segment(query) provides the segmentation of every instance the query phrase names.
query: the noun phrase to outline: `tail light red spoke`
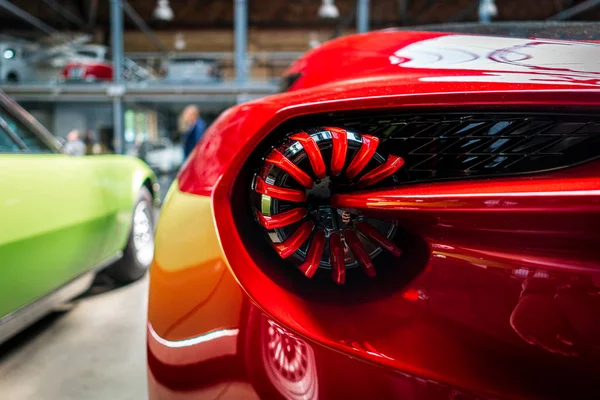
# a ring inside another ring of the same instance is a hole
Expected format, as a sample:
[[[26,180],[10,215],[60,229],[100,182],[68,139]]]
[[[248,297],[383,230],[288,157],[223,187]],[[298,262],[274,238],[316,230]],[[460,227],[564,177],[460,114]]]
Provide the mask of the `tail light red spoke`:
[[[390,240],[381,233],[375,228],[366,222],[362,221],[357,221],[357,227],[360,232],[390,252],[395,256],[399,257],[402,253],[401,249],[400,249]]]
[[[300,247],[309,237],[314,227],[314,222],[308,221],[302,225],[289,237],[282,243],[274,244],[275,249],[282,258],[286,258],[290,256],[297,251]]]
[[[270,216],[263,215],[260,211],[256,210],[255,211],[257,217],[262,226],[269,230],[279,228],[290,225],[303,219],[307,214],[307,210],[304,208],[296,208],[285,212]]]
[[[318,269],[326,243],[325,232],[319,229],[314,235],[311,241],[309,249],[307,256],[305,260],[299,267],[300,271],[308,278],[312,278]]]
[[[362,144],[360,148],[354,157],[346,172],[346,176],[350,179],[352,179],[358,175],[367,165],[375,153],[379,142],[379,138],[369,135],[362,135]]]
[[[358,183],[359,187],[367,187],[373,185],[390,176],[394,174],[404,164],[404,160],[400,157],[394,155],[390,155],[384,164],[382,164],[366,174],[360,179]]]
[[[303,191],[275,186],[267,183],[259,176],[257,175],[255,185],[255,192],[272,197],[281,200],[285,200],[293,202],[302,202],[306,201],[307,197],[305,192]]]
[[[274,148],[265,161],[275,165],[285,171],[293,178],[303,186],[307,188],[313,188],[313,183],[312,178],[295,164],[287,158],[280,152]]]
[[[369,277],[374,277],[376,273],[373,262],[370,258],[364,247],[362,243],[355,232],[350,230],[345,230],[344,233],[345,240],[353,254],[365,272]]]
[[[306,153],[312,168],[315,175],[320,179],[324,178],[326,173],[326,169],[324,161],[320,151],[319,147],[315,141],[311,136],[304,132],[301,132],[290,136],[290,138],[297,141],[301,144],[304,149]]]
[[[346,271],[344,251],[344,247],[339,233],[332,233],[329,241],[332,272],[331,273],[332,278],[336,283],[341,285],[345,283]]]
[[[324,129],[326,129],[331,133],[333,146],[331,161],[331,173],[336,176],[340,174],[345,164],[348,145],[348,139],[347,137],[348,133],[344,129],[328,127]]]

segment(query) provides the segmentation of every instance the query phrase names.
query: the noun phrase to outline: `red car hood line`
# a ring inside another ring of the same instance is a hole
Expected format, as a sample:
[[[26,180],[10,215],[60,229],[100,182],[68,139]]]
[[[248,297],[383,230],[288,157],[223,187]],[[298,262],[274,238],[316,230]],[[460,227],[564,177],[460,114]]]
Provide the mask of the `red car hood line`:
[[[493,36],[455,34],[447,33],[392,31],[370,32],[366,35],[351,35],[331,41],[307,53],[286,72],[290,74],[301,74],[300,78],[292,86],[292,90],[318,86],[323,84],[368,76],[392,77],[402,74],[404,80],[413,84],[420,80],[465,82],[510,83],[549,83],[557,85],[597,85],[600,77],[596,61],[600,53],[599,44],[542,39],[505,38]],[[336,65],[338,68],[324,69],[320,65]]]

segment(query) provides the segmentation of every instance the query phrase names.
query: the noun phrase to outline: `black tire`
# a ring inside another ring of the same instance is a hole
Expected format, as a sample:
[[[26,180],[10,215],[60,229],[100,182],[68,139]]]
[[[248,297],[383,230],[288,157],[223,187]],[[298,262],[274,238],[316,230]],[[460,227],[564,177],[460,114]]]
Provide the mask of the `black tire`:
[[[109,276],[119,283],[129,283],[137,280],[144,276],[152,261],[152,257],[147,255],[148,249],[144,249],[147,253],[142,257],[135,243],[134,233],[136,221],[136,210],[145,209],[144,213],[148,220],[150,238],[152,245],[152,255],[154,244],[154,217],[153,198],[149,191],[146,187],[142,187],[139,192],[133,208],[132,222],[128,240],[121,259],[109,267],[106,271]]]

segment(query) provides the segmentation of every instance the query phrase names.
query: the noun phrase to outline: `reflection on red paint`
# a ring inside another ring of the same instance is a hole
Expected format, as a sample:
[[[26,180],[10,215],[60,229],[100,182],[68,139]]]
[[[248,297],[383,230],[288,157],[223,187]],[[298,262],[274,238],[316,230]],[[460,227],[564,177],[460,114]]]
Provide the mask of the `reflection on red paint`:
[[[417,290],[413,289],[407,289],[407,290],[403,292],[402,297],[407,300],[411,301],[415,301],[419,299],[419,293]]]

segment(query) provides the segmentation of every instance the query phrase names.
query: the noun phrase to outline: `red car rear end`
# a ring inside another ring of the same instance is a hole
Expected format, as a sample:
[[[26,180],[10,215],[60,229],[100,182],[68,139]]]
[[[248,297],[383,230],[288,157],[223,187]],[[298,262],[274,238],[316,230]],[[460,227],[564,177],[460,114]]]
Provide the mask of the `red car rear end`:
[[[599,45],[592,43],[390,31],[341,38],[312,51],[290,68],[289,92],[228,109],[207,131],[167,195],[157,232],[155,260],[151,270],[148,328],[149,392],[152,399],[233,398],[339,399],[344,398],[599,398],[600,354],[600,92]]]

